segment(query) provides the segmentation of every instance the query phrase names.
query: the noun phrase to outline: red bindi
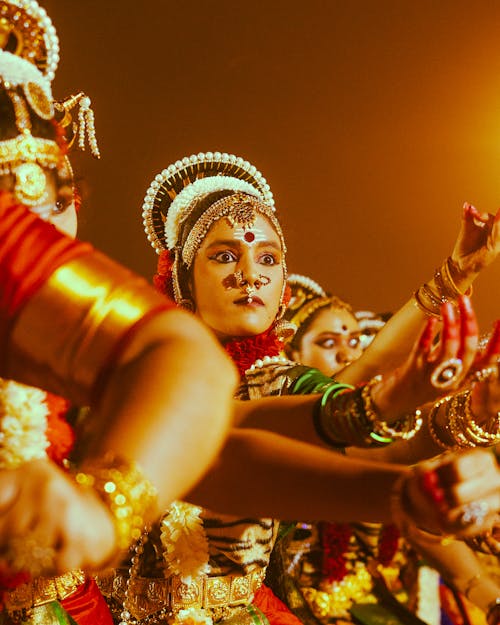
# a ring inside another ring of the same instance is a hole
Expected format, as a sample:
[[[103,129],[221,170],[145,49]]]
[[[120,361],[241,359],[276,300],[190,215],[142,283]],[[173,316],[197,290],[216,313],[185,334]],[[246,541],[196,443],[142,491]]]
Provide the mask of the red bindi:
[[[249,243],[253,242],[255,240],[255,236],[253,232],[246,232],[244,235],[244,240]]]

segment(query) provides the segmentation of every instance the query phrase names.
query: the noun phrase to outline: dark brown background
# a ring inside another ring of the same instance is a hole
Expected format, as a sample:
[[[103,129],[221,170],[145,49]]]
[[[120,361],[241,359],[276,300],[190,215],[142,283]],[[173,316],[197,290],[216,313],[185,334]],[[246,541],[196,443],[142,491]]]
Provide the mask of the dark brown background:
[[[177,158],[201,151],[224,151],[245,157],[260,169],[272,186],[289,243],[289,269],[310,275],[357,307],[388,310],[398,307],[451,249],[465,199],[492,213],[500,204],[500,2],[452,0],[261,0],[257,1],[227,0],[41,0],[60,34],[62,58],[53,89],[58,98],[81,89],[92,95],[103,159],[98,163],[78,157],[79,170],[88,182],[80,235],[147,277],[152,274],[156,259],[143,234],[140,212],[144,193],[154,175]],[[475,300],[482,325],[486,327],[500,311],[500,261],[477,281]]]

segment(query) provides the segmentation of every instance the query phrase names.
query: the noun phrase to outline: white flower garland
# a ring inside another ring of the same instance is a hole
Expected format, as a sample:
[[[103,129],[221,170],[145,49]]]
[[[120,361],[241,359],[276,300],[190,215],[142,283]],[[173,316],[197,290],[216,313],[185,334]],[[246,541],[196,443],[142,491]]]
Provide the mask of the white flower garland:
[[[171,506],[168,513],[161,521],[161,539],[164,559],[167,566],[168,574],[179,576],[185,584],[190,584],[192,578],[209,573],[209,557],[208,542],[200,515],[203,510],[199,507],[184,502],[176,501]]]
[[[46,394],[39,389],[22,385],[12,381],[0,379],[0,469],[7,469],[16,468],[25,462],[46,457],[46,450],[49,445],[46,435],[48,408],[45,402]]]
[[[427,566],[423,565],[418,568],[417,585],[418,583],[416,614],[420,619],[429,625],[439,625],[441,621],[441,604],[439,591],[440,577],[437,571]]]
[[[19,86],[23,86],[29,83],[34,83],[43,91],[48,101],[53,102],[52,92],[50,83],[32,63],[18,56],[0,49],[0,79],[5,83],[7,83],[14,87]]]

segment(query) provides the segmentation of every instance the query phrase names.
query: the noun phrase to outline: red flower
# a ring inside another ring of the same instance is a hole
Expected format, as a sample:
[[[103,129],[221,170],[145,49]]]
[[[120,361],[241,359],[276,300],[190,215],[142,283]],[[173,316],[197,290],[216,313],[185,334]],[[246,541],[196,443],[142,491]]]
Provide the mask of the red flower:
[[[0,561],[0,609],[3,609],[5,594],[15,589],[19,586],[26,583],[30,580],[30,574],[26,572],[13,571],[5,561]]]
[[[72,428],[65,418],[68,410],[69,404],[67,400],[47,392],[45,401],[49,411],[47,418],[47,427],[46,434],[49,445],[47,452],[48,457],[61,466],[63,462],[69,455],[74,445],[75,440],[75,436]]]
[[[172,271],[174,260],[169,250],[163,250],[158,258],[157,271],[153,278],[153,282],[156,289],[161,293],[167,295],[170,299],[174,300],[174,297],[172,281]]]
[[[388,525],[383,527],[378,546],[378,560],[383,566],[387,566],[390,564],[396,553],[398,548],[400,535],[396,525]]]

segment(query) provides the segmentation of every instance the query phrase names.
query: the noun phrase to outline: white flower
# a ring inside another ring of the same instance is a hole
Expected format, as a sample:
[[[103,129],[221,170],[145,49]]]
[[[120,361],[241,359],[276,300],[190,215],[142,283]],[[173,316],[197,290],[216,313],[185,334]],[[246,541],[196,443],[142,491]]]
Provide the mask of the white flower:
[[[168,574],[180,576],[183,582],[189,584],[192,578],[208,573],[209,569],[208,563],[209,557],[208,542],[200,515],[202,508],[183,502],[176,501],[172,504],[167,515],[161,521],[161,541],[164,550],[163,554],[167,567]]]
[[[46,450],[49,444],[46,435],[48,408],[45,402],[46,396],[45,392],[35,388],[22,385],[15,382],[0,379],[0,468],[15,468],[25,462],[46,457]]]
[[[192,607],[192,608],[183,609],[178,612],[175,617],[175,623],[182,625],[213,625],[213,620],[209,613],[205,610],[201,608],[196,608]]]

